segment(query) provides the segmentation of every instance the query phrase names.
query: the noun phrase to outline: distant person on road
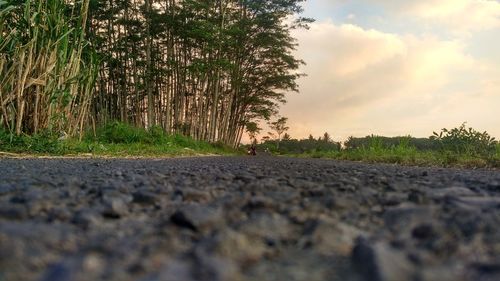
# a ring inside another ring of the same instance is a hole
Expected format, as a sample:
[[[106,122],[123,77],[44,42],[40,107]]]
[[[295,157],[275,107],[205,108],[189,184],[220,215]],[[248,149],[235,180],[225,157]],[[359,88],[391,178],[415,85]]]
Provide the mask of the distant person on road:
[[[251,146],[248,150],[248,155],[250,155],[255,156],[256,154],[256,147],[254,143],[253,142]]]

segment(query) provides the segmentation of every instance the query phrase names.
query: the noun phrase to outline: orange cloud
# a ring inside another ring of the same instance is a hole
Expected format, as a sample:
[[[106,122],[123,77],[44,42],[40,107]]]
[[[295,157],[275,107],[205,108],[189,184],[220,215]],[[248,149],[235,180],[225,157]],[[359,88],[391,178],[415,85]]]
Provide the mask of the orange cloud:
[[[459,40],[444,40],[430,35],[422,36],[390,34],[375,30],[368,30],[351,24],[337,25],[329,21],[313,23],[310,30],[298,30],[295,35],[299,40],[300,46],[297,54],[309,64],[303,69],[309,76],[300,80],[301,94],[291,94],[288,98],[289,102],[282,108],[282,114],[290,118],[291,134],[295,137],[306,137],[309,133],[318,136],[327,131],[338,139],[344,139],[350,135],[364,135],[372,133],[391,135],[411,134],[418,136],[428,136],[434,130],[459,124],[464,121],[469,121],[471,125],[500,136],[500,120],[492,117],[497,113],[500,96],[498,81],[500,73],[495,66],[475,58],[466,53],[466,44]]]
[[[393,11],[401,14],[405,17],[411,17],[422,20],[429,24],[445,25],[449,29],[455,32],[469,32],[495,28],[500,27],[500,2],[493,0],[407,0],[403,1],[383,0],[369,0],[372,2],[381,4]]]

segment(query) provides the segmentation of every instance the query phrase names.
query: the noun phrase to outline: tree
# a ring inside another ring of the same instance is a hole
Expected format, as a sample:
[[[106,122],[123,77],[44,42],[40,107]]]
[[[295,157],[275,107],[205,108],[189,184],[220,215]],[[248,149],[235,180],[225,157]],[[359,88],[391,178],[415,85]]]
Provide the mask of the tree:
[[[152,43],[151,24],[152,0],[145,0],[145,16],[146,26],[145,30],[146,44],[146,65],[145,84],[147,95],[147,127],[149,128],[153,127],[156,123],[154,100],[153,94],[152,73]]]
[[[279,149],[279,145],[281,140],[281,136],[290,128],[287,125],[288,118],[284,117],[279,117],[276,121],[267,123],[271,129],[275,131],[277,136],[276,138],[277,142],[277,149]]]
[[[327,133],[329,132],[325,132],[323,136],[323,139],[322,140],[327,143],[331,142],[332,140],[329,134]]]
[[[59,73],[49,73],[46,77],[57,77],[55,83],[38,80],[44,75],[42,70],[29,71],[35,76],[27,78],[25,85],[16,82],[15,77],[24,77],[22,73],[15,74],[21,67],[16,66],[22,56],[21,52],[32,46],[43,46],[22,41],[37,33],[25,31],[39,27],[28,20],[20,7],[13,13],[0,13],[0,37],[12,40],[24,48],[15,48],[14,44],[1,44],[0,48],[12,47],[12,50],[0,50],[0,77],[3,82],[0,100],[0,121],[3,127],[25,133],[33,133],[58,117],[60,122],[56,127],[64,127],[64,122],[74,123],[69,133],[76,131],[75,126],[82,132],[89,124],[100,126],[117,121],[141,127],[161,126],[166,133],[179,133],[201,140],[214,142],[219,141],[235,146],[239,144],[248,124],[270,119],[277,114],[279,105],[284,102],[286,93],[298,91],[297,79],[303,75],[297,72],[303,62],[295,56],[296,42],[292,35],[293,29],[305,27],[310,20],[299,17],[304,0],[269,0],[261,1],[239,0],[90,0],[51,0],[58,3],[57,10],[51,11],[47,1],[20,0],[12,2],[21,7],[41,8],[37,15],[55,14],[53,18],[69,25],[54,30],[61,33],[61,40],[55,40],[62,52],[45,58],[61,58],[61,65],[49,69],[75,75],[61,80]],[[65,81],[67,85],[37,93],[33,91]],[[75,58],[71,67],[77,74],[64,68],[63,58]],[[36,63],[43,60],[33,59],[33,66],[50,66],[52,62]],[[39,28],[47,40],[53,29]],[[53,100],[64,103],[70,100],[70,107],[52,105]],[[11,31],[15,34],[22,34],[21,39],[8,36]],[[13,86],[24,92],[16,97]],[[84,80],[73,84],[80,77]],[[53,117],[46,117],[48,111]],[[74,50],[67,46],[77,46]]]
[[[263,129],[261,128],[260,128],[256,122],[248,122],[246,125],[246,131],[248,134],[252,142],[256,142],[256,137],[260,132]]]
[[[291,140],[291,136],[287,133],[285,133],[282,138],[282,141],[287,141]]]

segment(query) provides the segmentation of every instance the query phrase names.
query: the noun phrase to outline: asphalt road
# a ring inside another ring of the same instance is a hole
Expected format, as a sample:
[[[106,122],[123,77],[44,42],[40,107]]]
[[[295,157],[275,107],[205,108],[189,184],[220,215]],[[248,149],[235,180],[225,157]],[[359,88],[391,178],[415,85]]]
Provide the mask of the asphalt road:
[[[215,281],[374,280],[456,281],[465,280],[500,280],[500,171],[405,167],[390,165],[376,165],[334,161],[259,157],[208,157],[199,158],[156,160],[32,159],[0,159],[0,280],[155,280],[178,281],[206,280]]]

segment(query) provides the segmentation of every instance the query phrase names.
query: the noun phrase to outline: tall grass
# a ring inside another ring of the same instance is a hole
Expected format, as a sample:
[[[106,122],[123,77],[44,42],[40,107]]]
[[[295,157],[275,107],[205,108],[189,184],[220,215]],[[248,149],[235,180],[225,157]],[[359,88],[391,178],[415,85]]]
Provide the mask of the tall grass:
[[[77,154],[89,154],[100,156],[166,156],[212,154],[234,154],[237,152],[230,147],[218,143],[212,144],[201,141],[197,141],[189,137],[178,135],[171,135],[167,134],[159,127],[155,127],[148,129],[138,128],[119,122],[114,122],[103,127],[97,128],[95,132],[87,132],[82,140],[72,138],[64,139],[48,131],[44,131],[31,135],[22,134],[18,135],[11,133],[4,129],[0,128],[0,151],[20,153],[60,155]]]
[[[393,163],[406,165],[429,166],[460,167],[474,168],[485,167],[491,167],[500,168],[500,145],[485,133],[481,133],[481,137],[475,134],[464,133],[465,131],[459,134],[453,133],[453,140],[444,138],[449,134],[442,134],[441,137],[446,139],[443,143],[439,138],[434,140],[442,144],[440,149],[432,150],[420,150],[411,144],[411,137],[401,137],[398,145],[388,145],[383,142],[384,137],[372,136],[368,138],[369,142],[359,147],[350,149],[325,151],[317,151],[310,153],[295,156],[303,157],[324,158],[329,158],[343,160],[360,161],[376,163]],[[475,141],[481,141],[482,145],[477,145]],[[467,132],[474,132],[474,130],[467,130]]]
[[[82,134],[90,103],[93,86],[96,77],[98,61],[96,55],[88,47],[88,43],[85,39],[85,29],[89,4],[89,0],[76,1],[62,0],[26,0],[21,4],[8,5],[5,1],[0,1],[0,125],[19,136],[23,133],[36,134],[43,131],[64,132],[70,135]]]

